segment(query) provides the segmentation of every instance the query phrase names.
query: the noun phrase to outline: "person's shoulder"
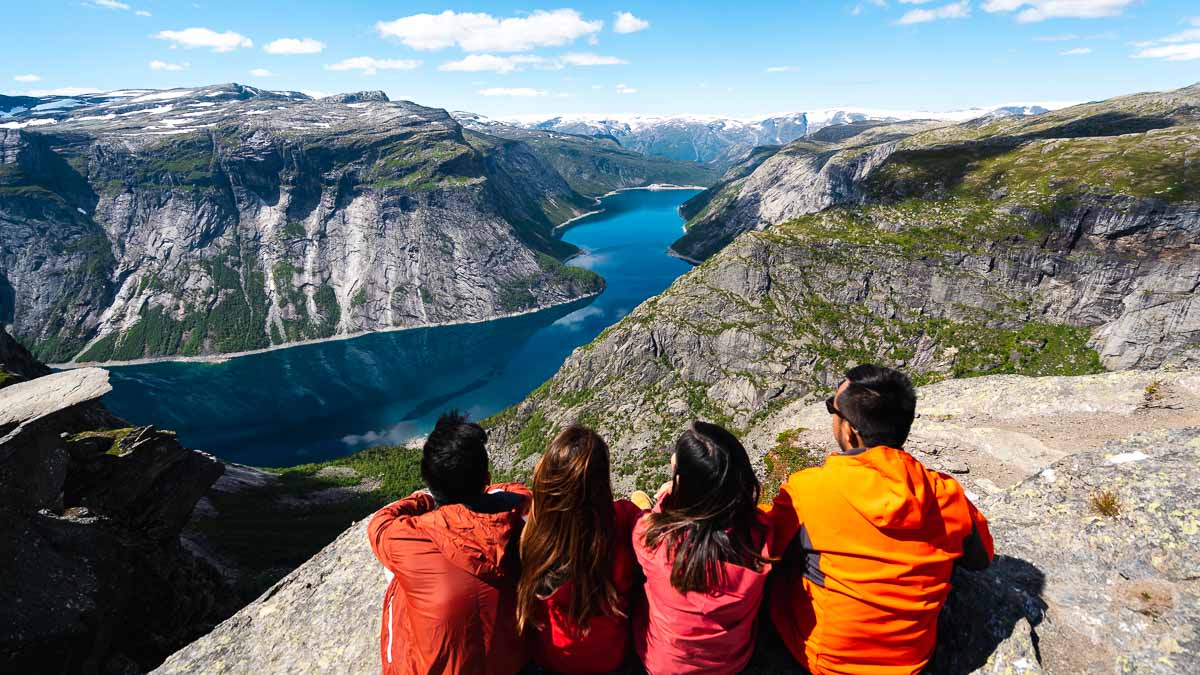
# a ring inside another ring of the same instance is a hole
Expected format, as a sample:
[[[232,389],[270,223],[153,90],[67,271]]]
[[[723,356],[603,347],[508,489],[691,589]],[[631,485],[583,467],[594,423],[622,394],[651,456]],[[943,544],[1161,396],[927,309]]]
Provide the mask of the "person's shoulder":
[[[614,506],[614,510],[618,520],[623,518],[634,521],[641,517],[644,514],[649,512],[640,507],[629,499],[618,499],[613,502]]]

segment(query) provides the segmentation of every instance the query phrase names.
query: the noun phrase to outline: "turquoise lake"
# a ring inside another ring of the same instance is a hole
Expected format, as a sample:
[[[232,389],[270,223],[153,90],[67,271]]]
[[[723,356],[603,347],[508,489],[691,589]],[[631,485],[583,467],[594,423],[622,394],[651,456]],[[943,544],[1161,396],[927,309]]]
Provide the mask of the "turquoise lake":
[[[103,399],[112,411],[134,423],[176,430],[185,445],[212,453],[225,460],[260,466],[283,466],[335,458],[373,445],[402,443],[428,432],[440,412],[457,407],[480,419],[516,403],[556,372],[571,351],[591,340],[646,299],[661,292],[691,266],[667,253],[668,246],[682,234],[678,206],[697,192],[689,190],[633,190],[602,199],[603,212],[574,222],[562,238],[586,251],[570,263],[594,270],[607,280],[605,292],[594,298],[525,315],[480,323],[369,334],[352,339],[305,345],[213,363],[164,362],[111,368],[113,391]]]

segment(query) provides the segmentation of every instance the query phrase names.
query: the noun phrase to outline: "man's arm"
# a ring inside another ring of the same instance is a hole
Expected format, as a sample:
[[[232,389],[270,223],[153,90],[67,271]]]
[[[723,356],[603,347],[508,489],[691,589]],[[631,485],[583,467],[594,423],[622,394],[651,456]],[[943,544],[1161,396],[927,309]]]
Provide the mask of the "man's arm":
[[[986,519],[968,499],[967,504],[972,522],[972,531],[963,542],[963,555],[956,563],[964,568],[973,571],[980,571],[988,568],[994,558],[994,544]]]
[[[390,540],[388,536],[388,528],[399,520],[425,513],[434,509],[436,505],[431,495],[426,492],[420,491],[386,506],[374,514],[367,526],[367,538],[377,559],[388,569],[392,569]]]

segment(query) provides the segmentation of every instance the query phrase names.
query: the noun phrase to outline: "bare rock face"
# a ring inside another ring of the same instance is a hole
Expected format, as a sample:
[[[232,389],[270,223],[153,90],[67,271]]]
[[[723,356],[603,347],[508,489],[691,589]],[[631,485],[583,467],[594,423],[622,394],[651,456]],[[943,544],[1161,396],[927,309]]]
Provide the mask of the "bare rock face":
[[[1200,621],[1200,495],[1194,487],[1200,478],[1200,428],[1144,433],[1096,451],[1074,455],[1055,464],[1051,475],[1039,475],[979,504],[990,520],[1000,558],[991,570],[981,573],[958,572],[954,591],[942,619],[937,670],[961,673],[978,668],[984,672],[1119,672],[1182,673],[1200,670],[1200,643],[1195,630]]]
[[[179,534],[196,502],[224,470],[214,457],[181,447],[173,435],[146,427],[135,429],[104,410],[97,399],[110,390],[107,371],[89,368],[44,375],[0,390],[0,572],[6,581],[0,589],[0,670],[7,672],[143,672],[231,611],[233,596],[215,570],[179,549]]]
[[[388,582],[384,568],[378,563],[366,542],[366,519],[353,526],[313,558],[205,636],[170,656],[155,674],[277,672],[310,673],[369,673],[379,670],[382,597]]]
[[[47,112],[25,111],[0,130],[0,319],[43,360],[101,362],[164,356],[228,353],[375,330],[484,319],[570,301],[599,291],[603,282],[586,270],[567,270],[559,261],[576,250],[553,236],[554,224],[583,212],[593,201],[575,191],[526,143],[466,135],[447,113],[367,92],[318,100],[297,93],[264,91],[235,84],[166,91],[128,91],[47,103]]]

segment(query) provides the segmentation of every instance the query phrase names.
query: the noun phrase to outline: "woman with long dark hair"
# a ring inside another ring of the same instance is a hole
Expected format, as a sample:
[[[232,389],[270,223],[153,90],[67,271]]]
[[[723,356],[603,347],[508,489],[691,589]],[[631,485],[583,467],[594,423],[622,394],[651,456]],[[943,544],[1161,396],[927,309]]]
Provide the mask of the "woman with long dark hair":
[[[600,673],[617,670],[631,653],[629,619],[632,592],[637,592],[638,571],[632,548],[632,529],[643,511],[625,499],[614,503],[610,479],[608,447],[597,433],[580,425],[565,428],[550,444],[536,468],[532,480],[533,504],[519,544],[523,571],[517,592],[517,624],[531,638],[535,663],[558,673]]]
[[[771,562],[769,549],[769,520],[757,509],[760,487],[745,449],[734,435],[717,425],[696,421],[678,438],[672,458],[673,477],[661,492],[655,509],[635,526],[633,546],[645,577],[646,602],[634,616],[634,647],[650,675],[665,673],[736,673],[743,669],[751,657],[757,629],[756,620]]]

